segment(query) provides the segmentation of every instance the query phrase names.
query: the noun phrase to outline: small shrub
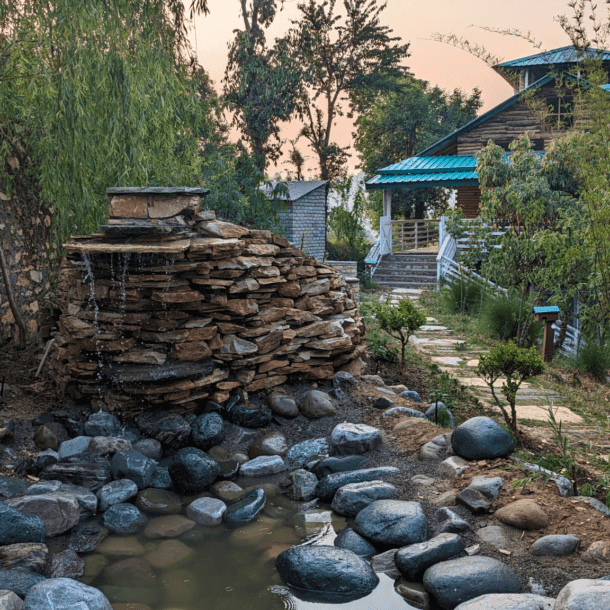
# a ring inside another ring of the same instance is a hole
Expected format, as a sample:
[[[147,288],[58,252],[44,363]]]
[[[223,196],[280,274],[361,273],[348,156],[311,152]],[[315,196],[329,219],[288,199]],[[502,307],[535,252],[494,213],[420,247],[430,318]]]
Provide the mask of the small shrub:
[[[375,372],[377,373],[381,362],[396,363],[399,359],[399,348],[388,343],[387,339],[378,333],[371,333],[367,338],[368,347],[376,364]]]
[[[441,289],[440,296],[441,308],[448,313],[459,313],[478,314],[480,311],[485,298],[486,288],[481,282],[471,278],[465,277],[457,279],[446,280]]]
[[[610,347],[607,345],[601,345],[593,340],[589,340],[579,350],[575,363],[578,370],[587,373],[599,381],[605,382],[606,378],[606,373],[610,368]]]

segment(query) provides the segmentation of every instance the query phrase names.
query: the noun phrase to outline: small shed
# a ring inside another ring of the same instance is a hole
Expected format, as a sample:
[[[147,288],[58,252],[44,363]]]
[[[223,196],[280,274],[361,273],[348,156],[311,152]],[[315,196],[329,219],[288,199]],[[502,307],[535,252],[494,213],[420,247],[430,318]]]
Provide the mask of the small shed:
[[[315,181],[294,181],[285,183],[288,189],[288,194],[286,198],[286,210],[279,213],[279,228],[283,235],[306,253],[320,261],[324,259],[326,244],[326,187],[327,181],[319,180]]]

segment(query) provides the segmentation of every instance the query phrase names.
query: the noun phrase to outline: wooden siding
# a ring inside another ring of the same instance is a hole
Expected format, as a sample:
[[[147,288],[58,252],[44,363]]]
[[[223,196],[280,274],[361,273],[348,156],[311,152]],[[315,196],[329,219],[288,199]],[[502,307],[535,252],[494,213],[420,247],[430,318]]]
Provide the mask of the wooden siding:
[[[480,207],[480,198],[481,194],[479,186],[465,186],[457,188],[457,206],[461,208],[464,214],[464,217],[469,219],[478,218]]]

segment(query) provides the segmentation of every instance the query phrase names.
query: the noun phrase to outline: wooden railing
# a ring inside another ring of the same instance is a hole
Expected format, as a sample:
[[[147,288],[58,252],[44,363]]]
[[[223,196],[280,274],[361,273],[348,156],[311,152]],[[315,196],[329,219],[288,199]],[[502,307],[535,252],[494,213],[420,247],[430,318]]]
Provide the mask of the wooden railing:
[[[428,247],[439,244],[439,220],[417,219],[419,220],[392,220],[392,252],[405,252]]]

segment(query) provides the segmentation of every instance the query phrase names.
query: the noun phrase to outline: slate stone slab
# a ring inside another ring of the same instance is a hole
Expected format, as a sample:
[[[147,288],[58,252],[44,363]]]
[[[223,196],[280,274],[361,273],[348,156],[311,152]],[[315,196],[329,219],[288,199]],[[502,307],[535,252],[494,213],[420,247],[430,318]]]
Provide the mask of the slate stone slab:
[[[454,430],[451,439],[452,449],[456,455],[469,460],[475,460],[492,459],[509,456],[516,449],[509,435],[499,424],[489,417],[480,416],[469,419]]]
[[[287,584],[296,588],[311,592],[338,593],[366,595],[378,585],[379,579],[372,569],[364,560],[348,550],[329,546],[321,546],[308,545],[293,547],[280,553],[276,561],[276,567],[283,581]]]
[[[509,593],[519,593],[520,587],[518,577],[510,567],[496,559],[480,556],[474,556],[441,562],[427,569],[423,578],[423,582],[427,591],[432,594],[441,607],[448,610],[452,610],[459,604],[486,594]]]
[[[316,494],[318,498],[324,502],[331,503],[336,492],[339,488],[352,483],[357,483],[382,479],[397,473],[399,469],[395,467],[380,467],[333,473],[322,478],[319,482],[316,488]]]
[[[456,499],[457,503],[465,507],[473,514],[478,515],[488,513],[491,507],[491,501],[484,495],[475,489],[468,487],[458,494]]]
[[[441,507],[435,514],[435,516],[439,522],[439,524],[436,534],[449,533],[459,533],[467,531],[470,529],[470,525],[463,519],[453,511],[446,507]]]
[[[402,546],[425,541],[427,537],[427,528],[426,517],[420,504],[416,502],[389,500],[379,500],[371,504],[358,513],[354,522],[354,529],[362,536],[374,543],[395,546]]]
[[[30,589],[24,601],[23,610],[112,610],[110,603],[101,591],[69,578],[58,578],[39,583]]]
[[[103,372],[114,381],[118,383],[138,383],[161,382],[171,380],[177,380],[208,375],[214,371],[214,362],[208,361],[203,363],[168,363],[161,365],[122,365],[108,364],[103,367]]]
[[[104,485],[112,480],[112,474],[110,464],[107,459],[97,456],[73,456],[64,463],[53,464],[44,468],[39,474],[41,479],[50,480],[58,480],[64,483],[86,487],[94,493]],[[81,462],[81,458],[85,460]]]
[[[245,495],[243,499],[227,508],[223,515],[223,521],[231,527],[237,527],[245,524],[256,518],[265,505],[266,497],[263,488],[254,488]]]
[[[419,581],[427,569],[439,562],[447,560],[463,551],[465,547],[465,543],[459,535],[452,533],[444,533],[424,542],[406,546],[396,551],[395,562],[399,570],[406,580],[411,581]]]

